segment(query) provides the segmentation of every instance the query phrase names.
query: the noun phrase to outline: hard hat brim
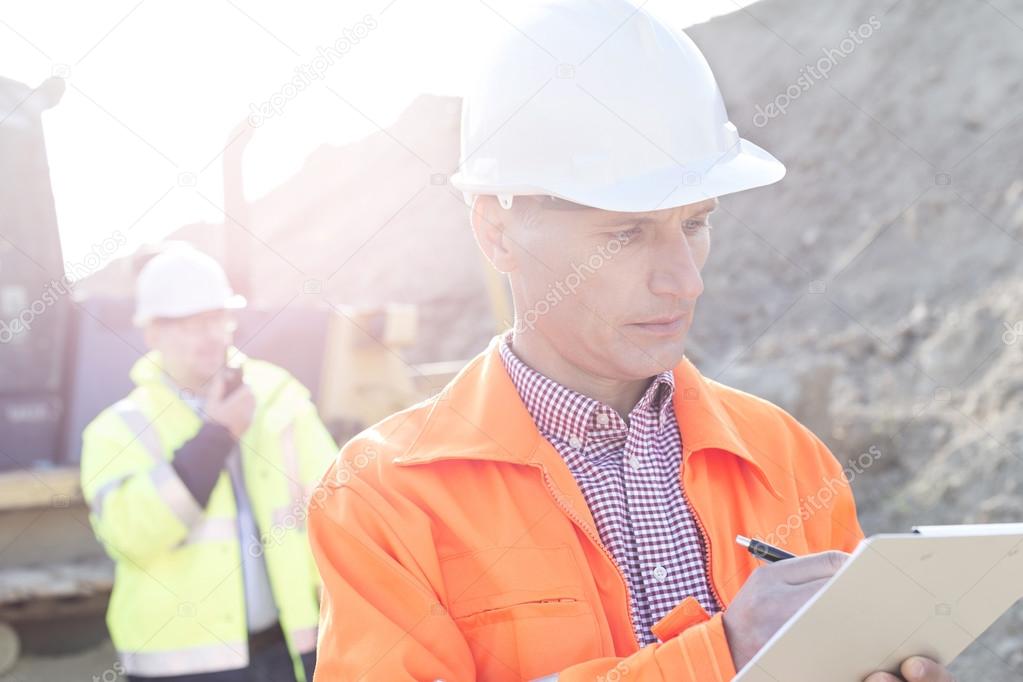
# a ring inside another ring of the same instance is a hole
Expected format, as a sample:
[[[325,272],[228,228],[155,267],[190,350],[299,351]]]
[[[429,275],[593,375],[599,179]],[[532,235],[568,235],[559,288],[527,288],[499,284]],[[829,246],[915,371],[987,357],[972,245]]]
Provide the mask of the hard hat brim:
[[[604,210],[620,212],[644,212],[672,208],[771,184],[782,179],[786,171],[785,165],[764,149],[741,137],[729,151],[710,161],[703,168],[688,168],[677,165],[670,165],[656,171],[621,182],[594,187],[590,181],[582,181],[574,188],[571,179],[562,179],[560,190],[556,192],[537,185],[484,185],[471,182],[461,172],[451,177],[452,184],[466,194],[467,198],[472,195],[550,195],[578,204]]]
[[[684,177],[681,185],[676,185],[675,189],[668,188],[669,193],[661,208],[671,208],[698,202],[706,199],[723,196],[772,184],[781,180],[787,171],[785,165],[766,150],[748,140],[739,138],[737,153],[723,157],[703,172],[695,183],[689,185]],[[664,184],[667,185],[676,180],[669,175]]]
[[[157,315],[148,314],[146,315],[135,315],[132,321],[134,326],[141,327],[147,324],[157,317],[174,319],[188,317],[192,315],[218,310],[236,310],[245,308],[247,305],[247,300],[242,294],[232,294],[222,305],[216,306],[207,306],[169,311],[163,314]]]

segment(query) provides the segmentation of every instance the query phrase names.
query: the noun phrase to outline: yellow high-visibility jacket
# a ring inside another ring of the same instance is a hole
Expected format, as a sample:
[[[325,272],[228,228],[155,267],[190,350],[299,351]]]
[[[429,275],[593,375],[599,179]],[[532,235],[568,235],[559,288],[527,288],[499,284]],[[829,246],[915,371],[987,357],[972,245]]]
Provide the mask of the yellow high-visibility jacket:
[[[246,358],[232,348],[233,358],[241,357],[245,380],[257,398],[252,424],[239,442],[245,484],[261,539],[260,546],[241,547],[233,488],[226,467],[220,474],[205,508],[201,508],[171,465],[174,452],[197,433],[203,421],[163,379],[160,354],[153,351],[137,361],[130,372],[136,387],[128,396],[97,416],[84,431],[81,465],[82,487],[95,533],[116,564],[115,582],[106,618],[109,630],[127,675],[168,676],[244,668],[249,661],[241,552],[263,552],[276,606],[299,681],[305,680],[300,655],[316,650],[319,580],[309,549],[305,527],[306,507],[312,488],[336,453],[336,444],[319,419],[307,389],[281,367]]]

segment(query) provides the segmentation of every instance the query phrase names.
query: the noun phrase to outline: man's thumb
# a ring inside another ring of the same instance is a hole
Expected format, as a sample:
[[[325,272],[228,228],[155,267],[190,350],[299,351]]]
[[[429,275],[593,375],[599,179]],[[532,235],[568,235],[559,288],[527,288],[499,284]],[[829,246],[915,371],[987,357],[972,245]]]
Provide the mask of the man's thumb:
[[[215,401],[220,401],[223,396],[224,388],[224,380],[221,372],[217,372],[214,376],[211,383],[210,390],[209,399]]]

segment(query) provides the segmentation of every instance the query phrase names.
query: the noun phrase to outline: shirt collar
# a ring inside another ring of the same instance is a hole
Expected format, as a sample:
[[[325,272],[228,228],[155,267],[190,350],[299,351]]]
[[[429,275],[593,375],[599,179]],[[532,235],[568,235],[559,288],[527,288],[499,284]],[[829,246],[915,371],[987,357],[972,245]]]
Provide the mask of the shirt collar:
[[[485,351],[474,358],[435,396],[424,403],[425,415],[422,421],[406,420],[400,424],[412,432],[394,461],[398,465],[415,465],[459,459],[545,465],[545,446],[550,449],[550,457],[560,460],[557,453],[543,437],[519,395],[499,352],[501,336],[495,335]],[[676,389],[671,400],[679,430],[684,436],[682,457],[684,461],[693,453],[709,450],[725,451],[749,463],[777,500],[782,498],[767,474],[789,482],[792,472],[774,461],[757,427],[764,415],[761,401],[727,388],[702,376],[686,357],[673,370]],[[382,434],[373,431],[374,437],[385,438]],[[755,412],[753,416],[742,414],[748,410]]]
[[[605,428],[597,425],[596,416],[601,413],[613,415],[614,410],[600,401],[588,397],[566,387],[525,364],[510,347],[510,332],[501,337],[499,350],[501,357],[515,387],[540,432],[568,443],[583,444],[591,430]],[[675,385],[673,373],[669,370],[656,375],[630,414],[645,411],[656,412],[658,433],[668,424],[672,413],[672,401]]]

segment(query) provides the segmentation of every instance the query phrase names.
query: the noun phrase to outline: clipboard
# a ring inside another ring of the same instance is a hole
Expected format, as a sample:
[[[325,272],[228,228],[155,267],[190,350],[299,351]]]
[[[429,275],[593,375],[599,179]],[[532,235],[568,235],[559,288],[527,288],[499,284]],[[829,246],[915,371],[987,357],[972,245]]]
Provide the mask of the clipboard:
[[[736,676],[735,682],[860,682],[873,671],[888,671],[896,674],[902,661],[914,655],[926,656],[946,666],[1023,596],[1023,523],[1004,524],[914,527],[914,533],[875,535],[863,540],[840,570],[788,620]]]

